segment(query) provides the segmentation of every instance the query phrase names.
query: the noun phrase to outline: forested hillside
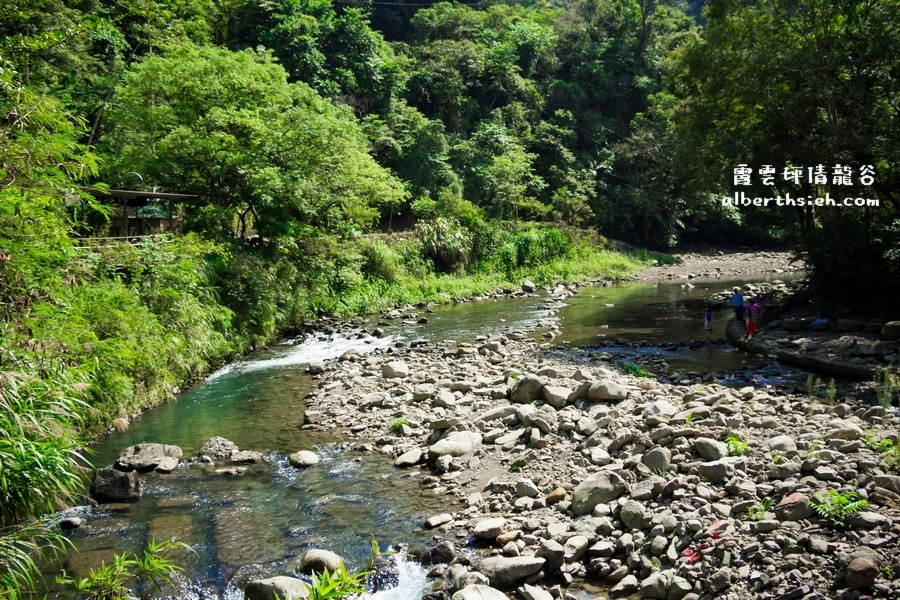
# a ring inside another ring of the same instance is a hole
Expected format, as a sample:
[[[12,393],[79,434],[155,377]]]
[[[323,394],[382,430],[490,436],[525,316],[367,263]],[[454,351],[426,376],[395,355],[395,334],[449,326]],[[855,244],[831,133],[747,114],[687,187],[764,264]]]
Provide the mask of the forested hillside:
[[[477,3],[303,0],[0,0],[0,390],[4,396],[0,489],[33,488],[36,494],[3,499],[1,531],[50,507],[74,485],[55,476],[25,485],[35,452],[49,452],[64,466],[78,444],[59,432],[93,431],[169,396],[185,381],[315,315],[372,312],[402,302],[443,301],[532,277],[539,281],[625,275],[637,263],[602,249],[607,237],[662,252],[684,244],[713,243],[792,246],[814,266],[810,286],[834,307],[854,307],[888,315],[900,290],[900,199],[898,193],[898,1],[570,0]],[[177,222],[177,235],[111,242],[117,207],[103,192],[110,189],[187,194],[166,217]],[[737,193],[752,198],[792,197],[878,200],[879,206],[735,206],[721,201]],[[389,244],[373,234],[390,230],[407,233]],[[22,423],[21,414],[50,415],[32,427]],[[28,579],[10,577],[10,589]]]

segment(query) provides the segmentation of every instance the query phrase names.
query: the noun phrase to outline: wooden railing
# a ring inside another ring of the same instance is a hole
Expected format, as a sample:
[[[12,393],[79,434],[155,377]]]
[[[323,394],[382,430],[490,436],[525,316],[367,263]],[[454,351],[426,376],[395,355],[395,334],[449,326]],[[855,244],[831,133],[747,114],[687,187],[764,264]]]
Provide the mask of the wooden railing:
[[[139,235],[133,236],[103,237],[86,237],[74,238],[75,246],[76,250],[111,248],[126,244],[134,246],[139,245],[146,240],[164,244],[173,241],[174,235],[170,233],[162,233],[160,234]]]

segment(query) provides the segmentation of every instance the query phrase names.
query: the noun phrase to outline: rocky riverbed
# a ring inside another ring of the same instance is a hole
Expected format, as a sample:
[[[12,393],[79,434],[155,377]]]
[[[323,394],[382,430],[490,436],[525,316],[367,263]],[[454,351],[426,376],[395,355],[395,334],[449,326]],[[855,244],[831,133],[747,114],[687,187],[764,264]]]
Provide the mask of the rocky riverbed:
[[[663,281],[676,279],[714,278],[757,275],[763,273],[785,274],[795,272],[802,272],[805,268],[805,263],[789,252],[765,251],[740,251],[711,250],[703,252],[684,252],[673,255],[675,260],[674,264],[656,264],[638,273],[636,279],[642,281]]]
[[[423,563],[434,564],[432,600],[516,597],[526,599],[570,598],[570,585],[584,578],[603,581],[610,597],[635,596],[646,598],[900,598],[900,561],[900,477],[890,472],[879,450],[898,440],[898,414],[848,397],[834,406],[754,387],[734,389],[715,384],[675,385],[630,376],[582,351],[553,352],[527,332],[516,331],[480,339],[475,344],[425,343],[392,347],[364,357],[347,352],[340,360],[317,365],[318,385],[307,399],[307,429],[345,430],[356,450],[390,455],[402,478],[412,469],[426,469],[425,485],[447,500],[447,510],[422,524],[434,530],[435,546],[420,553]],[[840,506],[856,498],[864,501],[841,514]],[[816,503],[826,504],[830,519],[815,513]]]

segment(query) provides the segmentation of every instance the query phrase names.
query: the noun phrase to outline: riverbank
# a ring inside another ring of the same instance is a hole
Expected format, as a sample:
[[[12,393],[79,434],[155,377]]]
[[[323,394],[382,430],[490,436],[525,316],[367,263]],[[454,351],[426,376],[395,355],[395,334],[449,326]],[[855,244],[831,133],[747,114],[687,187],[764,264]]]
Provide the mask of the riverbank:
[[[900,586],[892,577],[900,544],[900,481],[878,450],[897,440],[898,416],[848,397],[830,406],[812,398],[753,388],[733,389],[714,384],[688,386],[664,384],[627,375],[588,352],[551,350],[526,332],[510,332],[471,344],[432,344],[393,348],[364,358],[350,354],[323,366],[317,389],[308,397],[307,429],[341,431],[360,440],[355,449],[391,455],[399,469],[425,469],[425,486],[449,500],[447,513],[435,515],[423,525],[434,529],[438,544],[421,558],[434,566],[432,599],[445,598],[477,583],[531,598],[562,597],[575,579],[599,580],[613,597],[639,593],[643,598],[762,597],[897,597]],[[838,514],[835,502],[856,494],[870,503],[851,516]],[[813,507],[821,498],[831,498],[831,519],[818,516]],[[454,598],[478,597],[472,588]]]
[[[635,276],[637,281],[658,282],[679,279],[712,278],[725,278],[736,279],[765,273],[780,274],[803,272],[806,268],[802,261],[795,258],[791,252],[763,251],[710,250],[703,252],[682,252],[671,255],[675,261],[671,264],[656,264],[638,271]]]

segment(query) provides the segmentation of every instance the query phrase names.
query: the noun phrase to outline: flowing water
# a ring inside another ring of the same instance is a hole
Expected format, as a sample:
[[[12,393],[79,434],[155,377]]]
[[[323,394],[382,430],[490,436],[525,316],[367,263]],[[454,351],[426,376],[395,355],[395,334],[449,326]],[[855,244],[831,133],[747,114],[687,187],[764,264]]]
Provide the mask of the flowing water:
[[[145,476],[145,497],[133,504],[74,509],[86,522],[71,534],[78,551],[71,554],[66,567],[78,577],[122,550],[139,551],[152,539],[175,537],[195,548],[196,554],[181,553],[176,559],[185,566],[184,582],[174,596],[196,598],[242,598],[241,586],[252,578],[292,572],[296,558],[305,548],[324,547],[340,553],[354,569],[365,565],[373,537],[383,549],[394,544],[425,544],[431,537],[421,524],[428,515],[447,511],[441,500],[422,487],[418,475],[394,469],[390,459],[382,455],[355,453],[338,437],[302,429],[305,396],[314,383],[305,372],[305,364],[337,357],[350,348],[363,352],[417,339],[473,341],[476,336],[545,324],[558,306],[537,297],[467,303],[435,309],[425,325],[389,325],[387,337],[375,338],[361,332],[353,335],[313,335],[299,343],[284,343],[223,368],[181,395],[178,401],[157,408],[136,419],[128,431],[110,435],[93,448],[92,462],[99,466],[112,464],[121,449],[143,441],[180,445],[186,456],[194,455],[209,438],[218,435],[230,439],[241,448],[263,451],[269,459],[234,477],[214,474],[211,466],[183,463],[173,474]],[[564,346],[603,346],[603,350],[624,356],[659,355],[680,368],[723,372],[759,368],[760,362],[721,344],[692,349],[688,343],[706,340],[702,322],[703,298],[742,282],[698,283],[693,289],[676,284],[633,284],[585,288],[559,311],[560,336],[554,342]],[[400,587],[376,594],[378,600],[419,598],[426,584],[423,568],[402,559]],[[286,455],[301,449],[316,450],[323,462],[303,472],[288,466]],[[716,314],[714,337],[724,337],[725,313]],[[650,343],[635,348],[636,340]]]

